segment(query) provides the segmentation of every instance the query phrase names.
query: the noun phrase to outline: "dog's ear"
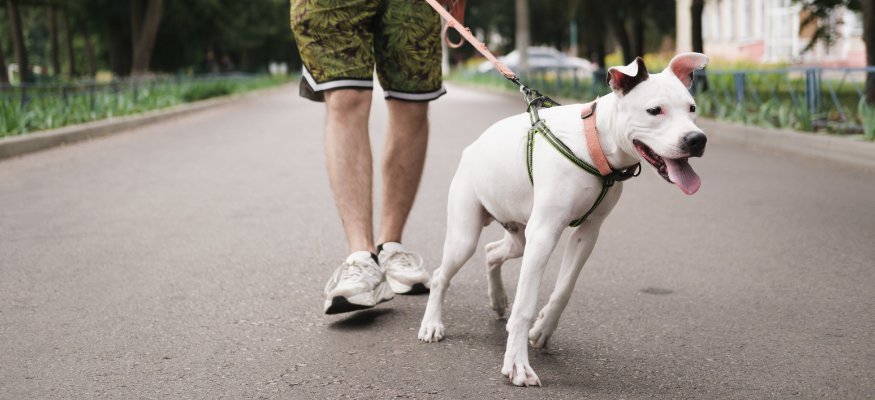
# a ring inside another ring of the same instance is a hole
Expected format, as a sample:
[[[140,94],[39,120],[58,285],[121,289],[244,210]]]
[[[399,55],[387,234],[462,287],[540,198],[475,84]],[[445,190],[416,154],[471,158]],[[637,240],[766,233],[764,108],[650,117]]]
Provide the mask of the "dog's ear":
[[[670,70],[674,75],[678,77],[683,84],[689,89],[692,85],[693,79],[693,71],[703,69],[710,59],[702,53],[684,53],[676,56],[671,60],[666,70]]]
[[[612,67],[608,69],[607,83],[616,94],[620,96],[624,96],[636,86],[649,78],[649,74],[641,57],[637,57],[634,61],[628,65],[619,67]]]

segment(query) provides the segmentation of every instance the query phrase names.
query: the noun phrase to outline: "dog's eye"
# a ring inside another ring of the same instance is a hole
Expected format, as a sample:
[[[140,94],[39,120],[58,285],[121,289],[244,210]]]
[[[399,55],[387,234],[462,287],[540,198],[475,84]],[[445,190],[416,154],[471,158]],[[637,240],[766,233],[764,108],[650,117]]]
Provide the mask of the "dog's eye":
[[[659,108],[658,106],[646,110],[649,114],[655,116],[661,114],[662,110],[660,106]]]
[[[692,113],[696,111],[696,106],[694,105],[690,105],[689,111]]]

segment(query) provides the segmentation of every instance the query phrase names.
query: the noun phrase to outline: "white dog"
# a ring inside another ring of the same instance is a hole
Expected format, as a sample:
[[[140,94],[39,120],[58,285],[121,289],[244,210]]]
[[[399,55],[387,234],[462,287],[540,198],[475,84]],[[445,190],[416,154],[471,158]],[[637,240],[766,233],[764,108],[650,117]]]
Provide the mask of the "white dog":
[[[532,159],[531,182],[527,172],[527,134],[531,127],[528,113],[498,121],[465,150],[449,190],[447,232],[441,265],[433,274],[431,293],[418,335],[421,341],[436,342],[443,338],[442,305],[450,280],[475,251],[482,228],[495,219],[506,228],[503,239],[486,245],[489,304],[501,317],[506,312],[507,300],[500,273],[503,261],[523,256],[516,298],[507,324],[508,338],[502,373],[518,386],[540,385],[540,380],[529,365],[527,344],[543,348],[554,332],[583,265],[593,249],[602,223],[616,203],[622,191],[622,182],[617,182],[608,188],[601,202],[593,208],[602,191],[603,178],[584,171],[564,157],[539,134],[535,138]],[[540,114],[550,129],[579,158],[594,166],[601,157],[615,170],[624,170],[644,161],[666,180],[676,185],[687,195],[699,190],[700,180],[688,163],[688,158],[703,155],[706,137],[695,124],[695,102],[689,92],[693,71],[704,67],[709,58],[696,52],[675,56],[663,72],[649,75],[641,58],[624,67],[613,67],[608,70],[608,83],[614,92],[596,100],[597,112],[592,118],[604,157],[591,155],[583,132],[582,105],[558,106],[542,110]],[[544,308],[536,315],[537,295],[547,261],[564,229],[588,211],[592,211],[569,237],[555,289]]]

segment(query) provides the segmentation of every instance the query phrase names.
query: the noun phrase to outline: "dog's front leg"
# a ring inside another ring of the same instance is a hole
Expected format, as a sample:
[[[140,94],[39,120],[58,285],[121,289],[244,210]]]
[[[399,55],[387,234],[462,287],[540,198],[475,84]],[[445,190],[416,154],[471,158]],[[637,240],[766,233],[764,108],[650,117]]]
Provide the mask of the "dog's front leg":
[[[540,380],[530,366],[528,358],[528,331],[535,316],[539,286],[541,281],[546,264],[567,221],[553,213],[546,212],[539,215],[533,214],[526,229],[526,242],[521,271],[515,298],[507,326],[508,338],[502,373],[511,380],[514,385],[520,386],[541,385]]]
[[[548,303],[542,308],[534,325],[529,332],[529,340],[532,347],[539,348],[546,347],[558,324],[559,319],[570,298],[581,269],[590,255],[595,245],[601,225],[601,219],[594,218],[586,221],[575,229],[573,233],[569,236],[555,288],[549,299]]]

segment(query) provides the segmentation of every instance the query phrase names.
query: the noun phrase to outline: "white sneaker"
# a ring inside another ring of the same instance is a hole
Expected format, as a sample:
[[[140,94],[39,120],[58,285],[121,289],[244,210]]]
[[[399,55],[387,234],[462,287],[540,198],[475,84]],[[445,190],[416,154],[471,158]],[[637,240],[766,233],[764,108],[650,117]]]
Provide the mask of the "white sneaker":
[[[388,242],[381,245],[381,250],[378,255],[381,264],[386,272],[386,279],[394,292],[400,294],[417,294],[429,292],[430,284],[430,274],[423,266],[423,261],[422,257],[415,253],[405,251],[403,246],[399,243],[395,242]]]
[[[394,297],[394,293],[386,282],[384,270],[374,261],[369,252],[363,251],[351,254],[341,266],[337,268],[326,285],[325,290],[326,299],[324,305],[325,314],[336,314],[370,308],[382,302],[390,300]]]

